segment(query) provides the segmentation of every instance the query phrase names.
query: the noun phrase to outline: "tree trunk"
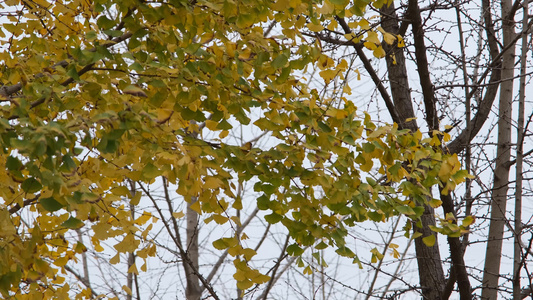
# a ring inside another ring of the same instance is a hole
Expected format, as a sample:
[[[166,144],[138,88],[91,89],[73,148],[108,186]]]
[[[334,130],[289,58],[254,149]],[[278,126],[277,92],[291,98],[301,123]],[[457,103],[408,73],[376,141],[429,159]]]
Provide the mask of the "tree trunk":
[[[527,31],[529,15],[528,10],[528,1],[524,1],[523,6],[522,31],[522,40],[520,62],[519,106],[518,111],[517,134],[516,165],[516,181],[515,202],[514,225],[514,255],[513,278],[513,300],[521,300],[521,281],[520,277],[523,262],[522,259],[522,247],[521,243],[522,231],[522,204],[523,180],[522,176],[523,166],[524,127],[525,98],[526,80],[526,67],[528,47],[528,31]]]
[[[199,255],[198,232],[198,214],[189,207],[197,201],[198,201],[197,197],[191,197],[191,201],[188,203],[186,216],[187,218],[186,233],[187,245],[186,243],[187,254],[193,265],[195,270],[199,270]],[[201,287],[197,276],[188,264],[184,263],[187,281],[186,294],[187,300],[201,300]]]
[[[421,218],[422,227],[417,227],[415,223],[414,226],[415,232],[419,232],[423,234],[415,240],[415,246],[419,277],[423,299],[440,300],[442,291],[444,290],[445,284],[445,279],[437,241],[433,247],[428,247],[423,243],[422,238],[433,234],[437,240],[437,234],[428,227],[431,225],[435,226],[434,209],[426,204],[424,213]]]
[[[415,248],[418,266],[419,278],[424,299],[441,299],[441,294],[445,286],[445,280],[438,243],[431,247],[426,246],[423,242],[421,238],[431,235],[437,236],[428,226],[435,225],[434,209],[429,206],[425,205],[425,211],[421,219],[421,227],[414,226],[416,232],[422,233],[422,236],[415,240]],[[412,104],[411,91],[409,85],[404,55],[403,50],[393,45],[389,45],[383,43],[387,55],[386,57],[388,76],[390,83],[392,98],[401,122],[398,127],[409,129],[414,132],[418,129]],[[395,11],[394,2],[390,6],[382,8],[382,26],[384,30],[395,35],[399,32],[398,19]],[[433,110],[428,114],[433,114]],[[420,51],[425,51],[425,48]]]
[[[418,128],[416,122],[411,95],[411,90],[409,84],[405,60],[404,50],[396,45],[389,45],[386,43],[382,43],[384,49],[386,53],[387,72],[390,85],[391,93],[395,108],[401,121],[398,125],[402,129],[409,129],[414,133]],[[394,1],[389,7],[385,6],[381,9],[382,17],[382,27],[387,32],[395,35],[399,33],[398,17],[395,11]]]
[[[500,276],[500,267],[502,247],[502,242],[506,217],[505,218],[509,180],[511,137],[512,104],[513,96],[513,85],[515,54],[515,48],[513,44],[502,56],[502,81],[500,89],[500,94],[498,128],[497,154],[491,202],[491,206],[489,231],[486,252],[487,259],[485,261],[483,277],[482,299],[496,300],[498,296],[498,283]],[[501,10],[503,18],[503,49],[512,44],[515,36],[513,15],[508,19],[513,4],[511,0],[501,0]]]

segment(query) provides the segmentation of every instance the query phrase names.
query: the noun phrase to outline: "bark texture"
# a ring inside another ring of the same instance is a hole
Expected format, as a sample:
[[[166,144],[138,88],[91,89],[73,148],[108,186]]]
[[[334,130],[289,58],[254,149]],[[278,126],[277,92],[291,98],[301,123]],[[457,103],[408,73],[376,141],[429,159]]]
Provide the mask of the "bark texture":
[[[500,267],[502,251],[502,244],[504,229],[506,221],[506,212],[507,196],[509,185],[509,179],[511,140],[511,130],[514,68],[515,57],[514,40],[515,36],[514,27],[514,19],[506,17],[510,15],[513,4],[511,0],[501,0],[501,6],[502,16],[504,16],[502,28],[503,36],[504,48],[509,47],[502,55],[502,82],[500,88],[500,96],[498,116],[498,130],[497,153],[496,164],[491,201],[491,207],[489,231],[486,252],[486,257],[483,275],[483,285],[481,298],[484,299],[496,300],[498,296],[498,283],[500,276]]]
[[[198,277],[193,270],[199,270],[199,260],[198,229],[198,214],[189,207],[197,201],[197,197],[192,197],[190,203],[188,203],[186,218],[187,216],[186,236],[187,242],[186,246],[187,254],[193,266],[193,268],[188,264],[184,264],[185,268],[187,285],[186,290],[186,294],[187,300],[201,300],[201,291],[202,291]]]

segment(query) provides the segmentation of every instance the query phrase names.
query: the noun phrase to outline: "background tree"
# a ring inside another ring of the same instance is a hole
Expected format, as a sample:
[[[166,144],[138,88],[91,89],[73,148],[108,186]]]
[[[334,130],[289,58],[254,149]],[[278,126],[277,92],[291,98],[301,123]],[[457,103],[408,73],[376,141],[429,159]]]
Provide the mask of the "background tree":
[[[502,242],[506,238],[504,231],[516,236],[520,249],[529,248],[520,241],[522,221],[518,212],[515,216],[515,229],[510,226],[513,216],[506,212],[506,204],[509,200],[508,188],[512,188],[508,173],[515,161],[511,159],[511,128],[514,122],[512,114],[515,59],[515,46],[523,37],[522,44],[527,47],[527,38],[523,38],[531,28],[526,12],[520,35],[513,32],[515,16],[522,5],[520,1],[495,3],[484,1],[478,6],[469,2],[434,1],[430,2],[408,1],[381,9],[382,26],[386,31],[403,35],[408,46],[403,49],[386,48],[388,82],[382,80],[381,69],[375,64],[370,64],[361,51],[362,44],[353,43],[354,52],[371,78],[393,120],[401,116],[412,123],[416,115],[427,120],[423,126],[431,131],[440,128],[440,123],[457,125],[443,129],[452,135],[452,141],[446,145],[445,150],[454,153],[463,153],[466,168],[481,178],[494,177],[491,189],[479,180],[468,182],[462,202],[441,191],[443,214],[456,216],[459,211],[469,215],[474,209],[482,221],[487,213],[479,197],[472,197],[472,191],[479,191],[481,195],[490,190],[491,206],[489,222],[483,222],[479,225],[490,224],[488,240],[484,238],[475,242],[488,242],[483,283],[471,290],[471,280],[480,281],[479,271],[465,264],[463,255],[469,243],[466,235],[460,242],[457,236],[448,236],[448,243],[450,251],[451,269],[443,273],[439,250],[432,253],[421,242],[415,251],[419,262],[420,282],[426,299],[448,299],[456,281],[462,299],[470,299],[477,288],[483,287],[482,299],[495,299],[509,288],[508,284],[500,285],[502,277],[507,277],[500,270],[500,259],[503,255]],[[499,87],[500,91],[497,119],[499,129],[496,155],[490,154],[491,138],[487,135],[479,134],[486,123],[494,120],[491,110]],[[527,57],[522,54],[523,67],[522,76],[524,91],[529,78]],[[339,45],[347,45],[332,37],[332,31],[319,34],[320,39]],[[520,136],[528,132],[527,126],[519,129],[518,144],[522,148],[527,142]],[[521,288],[515,287],[515,300],[526,296],[529,290],[526,285],[525,293],[516,292]],[[411,99],[422,103],[417,114],[412,108]],[[429,213],[428,220],[423,223],[423,227],[431,227],[433,213]],[[522,182],[522,165],[517,170],[517,181]],[[485,168],[496,162],[496,169],[492,173]],[[519,265],[525,263],[523,254],[517,254]],[[352,29],[344,25],[342,34],[350,34]],[[403,59],[404,50],[412,60],[413,64]],[[417,88],[409,89],[409,82],[415,82]],[[521,277],[507,269],[508,274],[517,278]],[[478,134],[480,143],[472,144]],[[472,156],[478,157],[477,162],[472,162]],[[408,74],[417,77],[409,81]],[[458,112],[465,112],[465,117],[459,116]],[[523,190],[518,188],[517,193],[524,194]],[[446,272],[450,278],[443,279]],[[456,122],[464,118],[467,122]],[[482,183],[474,187],[472,183]],[[464,105],[465,109],[456,109]],[[484,232],[480,227],[477,232]]]
[[[9,21],[3,24],[2,80],[2,181],[0,289],[4,296],[95,297],[100,294],[120,298],[165,297],[177,291],[166,283],[169,273],[181,278],[187,299],[266,298],[270,295],[328,298],[347,293],[368,298],[419,294],[428,299],[449,299],[455,285],[463,300],[479,292],[480,272],[464,261],[468,238],[459,239],[473,223],[472,213],[484,220],[487,205],[473,201],[472,192],[483,195],[488,189],[480,183],[490,171],[480,169],[491,163],[490,139],[478,134],[491,119],[491,109],[501,82],[513,83],[501,71],[502,64],[511,70],[515,65],[502,60],[520,39],[510,34],[502,40],[500,20],[512,20],[521,3],[515,2],[506,14],[488,0],[480,7],[468,2],[404,2],[325,1],[321,3],[291,1],[240,3],[229,2],[45,1],[7,1],[3,9]],[[341,270],[326,266],[340,257],[375,270],[363,288],[354,286]],[[380,114],[381,102],[367,96],[373,91],[356,92],[358,76],[369,77],[390,114],[390,119]],[[456,155],[464,151],[466,167],[479,179],[467,182],[464,201],[451,191],[466,178]],[[415,247],[419,278],[404,280],[411,242]],[[441,259],[436,232],[446,233],[451,263]],[[377,242],[365,233],[378,222],[393,221],[376,227],[382,240]],[[450,45],[450,23],[457,28],[456,46]],[[400,243],[395,232],[401,222],[407,239]],[[527,245],[522,245],[521,262],[527,272]],[[474,230],[483,234],[486,222],[480,222]],[[395,265],[388,267],[387,251],[393,255]],[[501,165],[508,169],[514,163],[509,159]],[[457,123],[464,110],[466,123]],[[483,286],[496,291],[498,283]],[[365,107],[368,113],[357,111],[356,105]],[[511,124],[500,113],[501,124]],[[439,199],[432,197],[438,185]]]

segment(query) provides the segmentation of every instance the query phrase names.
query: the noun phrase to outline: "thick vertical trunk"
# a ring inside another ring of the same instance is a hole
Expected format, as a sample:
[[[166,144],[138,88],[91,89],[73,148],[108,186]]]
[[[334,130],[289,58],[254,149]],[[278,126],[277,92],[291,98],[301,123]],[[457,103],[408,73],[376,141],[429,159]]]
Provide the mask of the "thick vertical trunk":
[[[415,240],[415,246],[419,277],[423,299],[427,299],[438,300],[442,299],[441,294],[445,286],[445,279],[437,241],[433,247],[428,247],[423,243],[422,238],[433,234],[437,238],[436,233],[429,228],[430,225],[436,226],[435,222],[434,211],[432,207],[425,205],[425,211],[421,218],[421,227],[414,226],[416,232],[419,232],[423,235],[416,239]]]
[[[507,198],[509,179],[511,140],[511,130],[513,87],[514,68],[515,56],[515,47],[511,46],[503,55],[502,70],[502,81],[500,89],[500,94],[498,128],[497,154],[491,202],[491,206],[489,231],[486,252],[486,257],[491,259],[485,259],[483,279],[482,299],[496,300],[498,296],[498,284],[499,278],[503,236],[506,219],[505,215],[506,211]],[[501,0],[501,6],[502,16],[504,16],[502,28],[503,36],[504,49],[512,43],[515,36],[513,16],[506,20],[512,8],[512,0]]]
[[[386,57],[387,69],[393,103],[398,114],[401,124],[398,124],[401,129],[409,129],[414,133],[418,128],[416,122],[411,94],[411,90],[409,85],[404,52],[404,48],[398,48],[397,45],[389,45],[383,42],[383,47],[387,55]],[[385,6],[381,9],[382,17],[382,27],[387,33],[398,34],[399,30],[398,19],[393,2],[389,7]]]
[[[435,225],[434,211],[431,207],[426,205],[424,214],[421,219],[421,227],[414,226],[415,230],[423,235],[415,240],[415,248],[417,260],[420,283],[424,299],[441,299],[441,294],[445,286],[445,278],[438,243],[431,247],[426,246],[422,240],[422,238],[433,234],[436,238],[436,234],[430,230],[429,226]],[[387,54],[386,58],[388,75],[392,97],[395,107],[401,121],[399,127],[409,129],[414,132],[418,129],[416,122],[408,79],[404,53],[403,50],[393,45],[387,45],[384,42],[384,49]],[[397,15],[395,14],[394,2],[390,6],[382,8],[382,26],[384,30],[390,33],[397,34],[399,30]],[[425,52],[425,48],[420,50]],[[428,114],[433,114],[433,110]]]
[[[522,190],[523,182],[522,178],[523,164],[524,121],[525,107],[526,70],[527,54],[528,50],[528,35],[526,30],[523,29],[520,62],[520,76],[519,99],[517,130],[516,168],[516,181],[514,223],[514,235],[515,239],[514,244],[513,288],[513,300],[521,300],[521,282],[520,278],[522,266],[522,248],[521,244],[522,230]],[[522,28],[527,28],[529,16],[528,9],[528,1],[524,1],[523,6]]]

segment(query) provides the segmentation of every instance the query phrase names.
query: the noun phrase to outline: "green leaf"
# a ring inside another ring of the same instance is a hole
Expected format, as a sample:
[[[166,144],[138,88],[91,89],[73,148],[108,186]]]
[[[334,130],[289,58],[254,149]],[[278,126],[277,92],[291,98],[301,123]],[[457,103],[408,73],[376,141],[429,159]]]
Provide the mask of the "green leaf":
[[[263,195],[258,198],[257,199],[257,208],[261,210],[266,210],[269,208],[270,202],[269,197],[263,194]]]
[[[112,20],[111,20],[104,15],[98,18],[97,23],[97,25],[103,30],[107,30],[115,26],[116,24],[116,22]]]
[[[27,193],[34,193],[41,190],[43,188],[42,187],[41,183],[37,180],[35,178],[31,177],[31,178],[26,179],[22,184],[21,186],[24,192],[25,191]]]
[[[215,249],[222,250],[226,249],[228,246],[226,242],[222,238],[217,240],[216,240],[212,243]]]
[[[319,244],[315,245],[315,247],[314,248],[318,250],[321,250],[327,248],[328,246],[327,244],[321,241]]]
[[[304,250],[297,244],[292,244],[287,247],[287,253],[290,255],[295,256],[299,256],[303,254],[304,252]]]
[[[284,67],[285,65],[288,61],[288,57],[284,54],[280,54],[273,60],[271,64],[272,66],[273,67],[277,69]]]
[[[340,255],[344,257],[352,258],[355,257],[355,253],[350,249],[346,247],[339,247],[335,252]]]
[[[330,0],[332,4],[342,6],[346,6],[349,2],[349,0]]]
[[[18,158],[11,156],[9,156],[6,160],[6,166],[8,170],[13,171],[19,171],[22,167],[22,163]]]
[[[97,33],[93,30],[91,30],[87,32],[85,36],[88,41],[92,41],[96,39],[97,37]]]
[[[275,213],[271,213],[273,214],[267,215],[264,217],[267,222],[271,224],[273,224],[277,223],[283,219],[283,216]]]
[[[412,216],[417,214],[415,212],[411,207],[407,206],[398,206],[394,208],[399,212],[399,213],[408,216]]]
[[[118,30],[104,30],[103,33],[112,37],[118,37],[122,35],[123,33],[122,31]]]
[[[80,81],[80,78],[75,66],[76,65],[70,65],[68,69],[67,74],[69,76],[76,81]]]
[[[373,221],[377,222],[381,222],[385,219],[383,214],[376,212],[372,211],[367,213],[368,217]]]
[[[50,197],[48,198],[44,198],[40,200],[40,204],[42,205],[44,209],[50,212],[53,212],[63,208],[63,205],[53,198],[54,197]]]
[[[142,176],[143,176],[145,180],[151,180],[155,178],[161,174],[160,170],[153,164],[151,163],[147,163],[142,172]]]
[[[80,228],[84,226],[84,223],[80,220],[76,218],[71,216],[71,217],[60,225],[63,226],[63,227],[71,229],[76,229]]]

